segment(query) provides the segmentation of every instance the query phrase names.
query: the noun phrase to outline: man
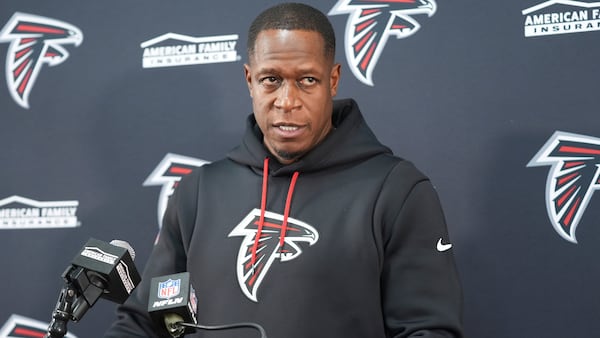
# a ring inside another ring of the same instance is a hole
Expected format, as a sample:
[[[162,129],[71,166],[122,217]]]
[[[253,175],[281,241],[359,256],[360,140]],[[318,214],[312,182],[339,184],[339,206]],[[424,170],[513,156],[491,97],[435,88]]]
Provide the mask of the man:
[[[352,100],[333,101],[340,80],[340,65],[334,63],[335,47],[334,32],[326,16],[314,8],[300,4],[283,4],[268,9],[257,17],[250,27],[248,41],[248,63],[243,68],[255,112],[247,119],[247,130],[241,144],[224,159],[204,166],[184,178],[169,202],[159,239],[146,267],[141,284],[126,304],[119,309],[120,318],[105,337],[143,337],[168,336],[160,323],[151,323],[146,312],[149,282],[152,277],[188,271],[198,299],[198,321],[206,326],[250,321],[260,324],[270,338],[308,338],[461,337],[461,291],[451,250],[435,250],[439,239],[448,240],[447,229],[437,196],[429,180],[410,163],[392,155],[388,148],[380,144],[365,123],[356,103]],[[198,331],[193,337],[257,337],[251,328],[217,332]]]

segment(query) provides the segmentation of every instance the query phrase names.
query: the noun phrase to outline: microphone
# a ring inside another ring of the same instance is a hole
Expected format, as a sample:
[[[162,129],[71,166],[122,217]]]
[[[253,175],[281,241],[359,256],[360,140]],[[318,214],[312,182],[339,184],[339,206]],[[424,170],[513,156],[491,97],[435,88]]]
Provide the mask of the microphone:
[[[150,292],[148,304],[148,311],[153,321],[161,327],[165,328],[173,338],[177,338],[185,334],[195,332],[196,329],[209,330],[222,330],[238,328],[252,328],[258,330],[261,338],[267,338],[266,332],[262,326],[258,324],[250,322],[246,322],[212,326],[199,325],[197,321],[197,298],[193,287],[190,282],[190,272],[179,273],[152,278],[150,288]]]
[[[133,248],[126,241],[114,240],[109,244],[91,237],[74,259],[62,276],[65,280],[73,284],[80,295],[73,307],[72,320],[76,322],[80,320],[85,313],[100,297],[121,304],[127,299],[133,290],[139,283],[141,278],[133,262],[135,255]]]
[[[53,315],[53,319],[49,327],[48,337],[62,337],[66,332],[66,324],[68,320],[79,321],[90,307],[94,305],[99,298],[104,298],[120,304],[124,302],[139,283],[141,278],[133,262],[136,253],[126,241],[114,240],[108,243],[95,239],[91,237],[84,246],[74,258],[62,275],[66,283],[61,292]]]
[[[197,324],[197,300],[194,288],[190,282],[190,276],[189,272],[179,273],[152,278],[151,282],[148,306],[148,311],[154,322],[164,326],[172,337],[179,337],[186,333],[191,333],[195,331],[193,327],[185,327],[180,323]]]

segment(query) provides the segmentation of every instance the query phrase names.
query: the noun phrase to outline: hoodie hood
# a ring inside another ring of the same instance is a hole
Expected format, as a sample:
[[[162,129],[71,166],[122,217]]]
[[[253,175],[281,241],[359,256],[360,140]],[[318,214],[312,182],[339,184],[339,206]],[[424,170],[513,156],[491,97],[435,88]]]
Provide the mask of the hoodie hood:
[[[333,129],[324,140],[297,161],[288,165],[282,165],[271,155],[263,143],[263,135],[258,126],[253,114],[249,115],[247,119],[246,131],[241,144],[230,152],[227,157],[234,161],[251,167],[257,171],[262,171],[265,157],[270,157],[271,176],[286,175],[298,171],[307,173],[313,171],[341,165],[346,165],[369,158],[382,153],[391,153],[390,149],[380,143],[366,123],[355,101],[351,99],[334,100],[332,119]]]
[[[332,122],[333,128],[324,140],[295,162],[287,165],[282,165],[269,152],[263,143],[263,135],[256,122],[254,115],[250,115],[247,120],[246,132],[241,144],[226,156],[239,164],[250,166],[257,174],[262,175],[262,188],[260,206],[260,216],[256,224],[257,230],[251,250],[251,258],[248,267],[252,271],[251,284],[260,275],[259,256],[266,238],[272,236],[273,229],[263,230],[268,226],[265,217],[267,207],[268,185],[269,177],[292,175],[285,203],[283,218],[280,228],[278,249],[281,254],[286,250],[286,235],[294,191],[300,172],[305,173],[343,165],[350,165],[355,162],[361,162],[382,153],[391,153],[390,149],[381,144],[367,125],[355,101],[351,99],[335,101],[333,105]]]

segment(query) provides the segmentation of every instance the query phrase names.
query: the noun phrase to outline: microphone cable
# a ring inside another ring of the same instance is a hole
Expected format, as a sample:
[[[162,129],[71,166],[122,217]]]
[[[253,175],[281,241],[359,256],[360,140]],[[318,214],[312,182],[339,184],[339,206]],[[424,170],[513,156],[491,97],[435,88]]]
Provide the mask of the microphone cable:
[[[267,338],[266,332],[262,326],[256,323],[248,322],[235,323],[231,324],[211,326],[193,324],[189,323],[181,322],[176,323],[182,326],[199,329],[208,330],[221,330],[237,328],[250,327],[255,329],[259,331],[261,338]]]
[[[172,313],[165,314],[164,321],[165,327],[172,337],[176,338],[180,337],[186,333],[192,333],[193,329],[212,330],[221,330],[237,328],[250,327],[259,331],[261,335],[261,338],[267,338],[266,332],[262,326],[256,323],[248,322],[243,322],[230,324],[210,326],[197,324],[187,323],[180,314]],[[192,331],[185,329],[192,329]]]

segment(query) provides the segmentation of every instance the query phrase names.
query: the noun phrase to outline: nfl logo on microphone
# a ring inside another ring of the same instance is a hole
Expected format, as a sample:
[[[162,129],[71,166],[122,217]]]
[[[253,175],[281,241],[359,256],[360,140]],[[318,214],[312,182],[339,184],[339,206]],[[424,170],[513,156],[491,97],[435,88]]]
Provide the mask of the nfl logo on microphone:
[[[174,280],[170,279],[164,282],[159,282],[158,289],[158,297],[162,299],[168,299],[179,295],[180,291],[181,279]]]

